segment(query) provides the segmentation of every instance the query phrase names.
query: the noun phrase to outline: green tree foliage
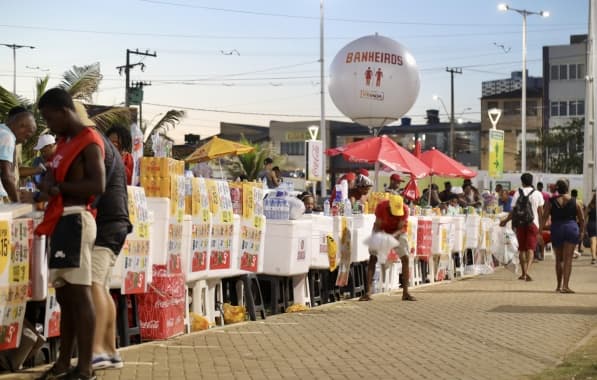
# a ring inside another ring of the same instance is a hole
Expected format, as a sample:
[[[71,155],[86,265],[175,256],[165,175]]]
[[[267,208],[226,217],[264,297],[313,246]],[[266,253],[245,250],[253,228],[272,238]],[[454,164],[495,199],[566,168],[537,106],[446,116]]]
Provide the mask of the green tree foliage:
[[[584,119],[575,119],[567,125],[551,128],[547,133],[543,133],[540,138],[540,142],[545,158],[545,165],[544,170],[553,173],[576,174],[582,173],[583,169],[584,126]]]
[[[283,157],[273,151],[270,147],[268,143],[253,143],[251,142],[243,136],[239,142],[242,144],[251,146],[255,148],[253,151],[233,158],[225,163],[225,167],[232,178],[244,176],[251,181],[257,179],[257,175],[263,168],[263,162],[267,157],[271,157],[274,161],[274,166],[282,163]]]
[[[38,101],[48,88],[49,76],[36,80],[36,92],[35,99],[28,99],[15,95],[10,91],[0,86],[0,120],[5,120],[6,115],[11,108],[19,105],[31,110],[34,115],[38,127],[34,136],[23,145],[22,154],[23,163],[27,165],[32,161],[35,154],[33,150],[39,136],[47,131],[47,127],[37,108]],[[88,65],[80,66],[74,66],[63,74],[62,80],[57,87],[65,89],[74,99],[83,103],[91,103],[93,96],[98,90],[102,77],[99,62]],[[104,132],[114,124],[131,125],[131,111],[125,107],[107,107],[102,111],[90,117],[100,131]],[[151,128],[148,136],[155,131],[164,132],[176,126],[184,115],[184,111],[170,110]]]

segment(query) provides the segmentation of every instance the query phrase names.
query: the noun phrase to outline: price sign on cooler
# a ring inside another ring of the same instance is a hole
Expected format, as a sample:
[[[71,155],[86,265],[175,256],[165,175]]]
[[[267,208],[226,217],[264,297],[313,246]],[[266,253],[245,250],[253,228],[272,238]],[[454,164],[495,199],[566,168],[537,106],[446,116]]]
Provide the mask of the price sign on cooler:
[[[8,265],[10,261],[11,249],[11,234],[10,229],[9,222],[5,220],[0,220],[0,286],[4,286],[8,285]]]
[[[306,239],[304,238],[300,238],[299,237],[298,242],[297,261],[304,261],[306,258]]]
[[[209,250],[210,224],[206,223],[193,223],[192,228],[192,249],[191,272],[199,272],[207,269],[207,258]]]
[[[431,255],[432,241],[432,219],[427,219],[419,218],[417,228],[417,256],[427,257],[427,258]]]

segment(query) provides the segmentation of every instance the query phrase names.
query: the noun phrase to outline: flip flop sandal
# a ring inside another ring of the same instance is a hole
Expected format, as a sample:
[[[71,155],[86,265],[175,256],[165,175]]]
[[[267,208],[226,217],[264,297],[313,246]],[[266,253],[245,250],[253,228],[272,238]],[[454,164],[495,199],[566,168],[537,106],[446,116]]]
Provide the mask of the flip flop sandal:
[[[403,295],[402,300],[405,301],[417,301],[417,299],[409,294],[410,295],[404,296]]]
[[[562,293],[569,294],[573,294],[576,293],[572,290],[568,288],[562,288],[560,292]]]
[[[364,295],[359,298],[359,301],[372,301],[372,298],[368,295]]]

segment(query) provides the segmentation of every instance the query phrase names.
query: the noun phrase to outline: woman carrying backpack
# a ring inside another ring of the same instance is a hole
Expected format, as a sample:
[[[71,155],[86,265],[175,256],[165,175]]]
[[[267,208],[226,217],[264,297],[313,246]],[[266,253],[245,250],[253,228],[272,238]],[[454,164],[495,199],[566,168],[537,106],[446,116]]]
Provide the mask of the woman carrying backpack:
[[[557,285],[556,292],[565,293],[575,293],[569,287],[569,281],[571,273],[573,255],[575,247],[580,242],[580,237],[584,235],[584,214],[582,208],[568,192],[569,188],[567,181],[563,180],[557,180],[556,185],[557,191],[559,195],[550,199],[550,200],[545,206],[545,211],[541,223],[541,228],[546,224],[548,214],[551,218],[552,222],[551,229],[551,235],[552,245],[555,251],[556,260],[555,265],[557,281]]]

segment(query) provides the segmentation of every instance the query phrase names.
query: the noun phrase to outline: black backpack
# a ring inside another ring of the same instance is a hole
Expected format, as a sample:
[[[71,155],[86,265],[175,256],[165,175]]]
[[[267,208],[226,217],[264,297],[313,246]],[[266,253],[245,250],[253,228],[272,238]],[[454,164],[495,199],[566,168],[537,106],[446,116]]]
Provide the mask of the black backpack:
[[[512,211],[512,223],[513,227],[527,226],[533,223],[534,219],[534,215],[531,203],[529,199],[531,195],[535,190],[531,190],[528,195],[524,195],[523,189],[519,189],[519,196],[514,207]]]

